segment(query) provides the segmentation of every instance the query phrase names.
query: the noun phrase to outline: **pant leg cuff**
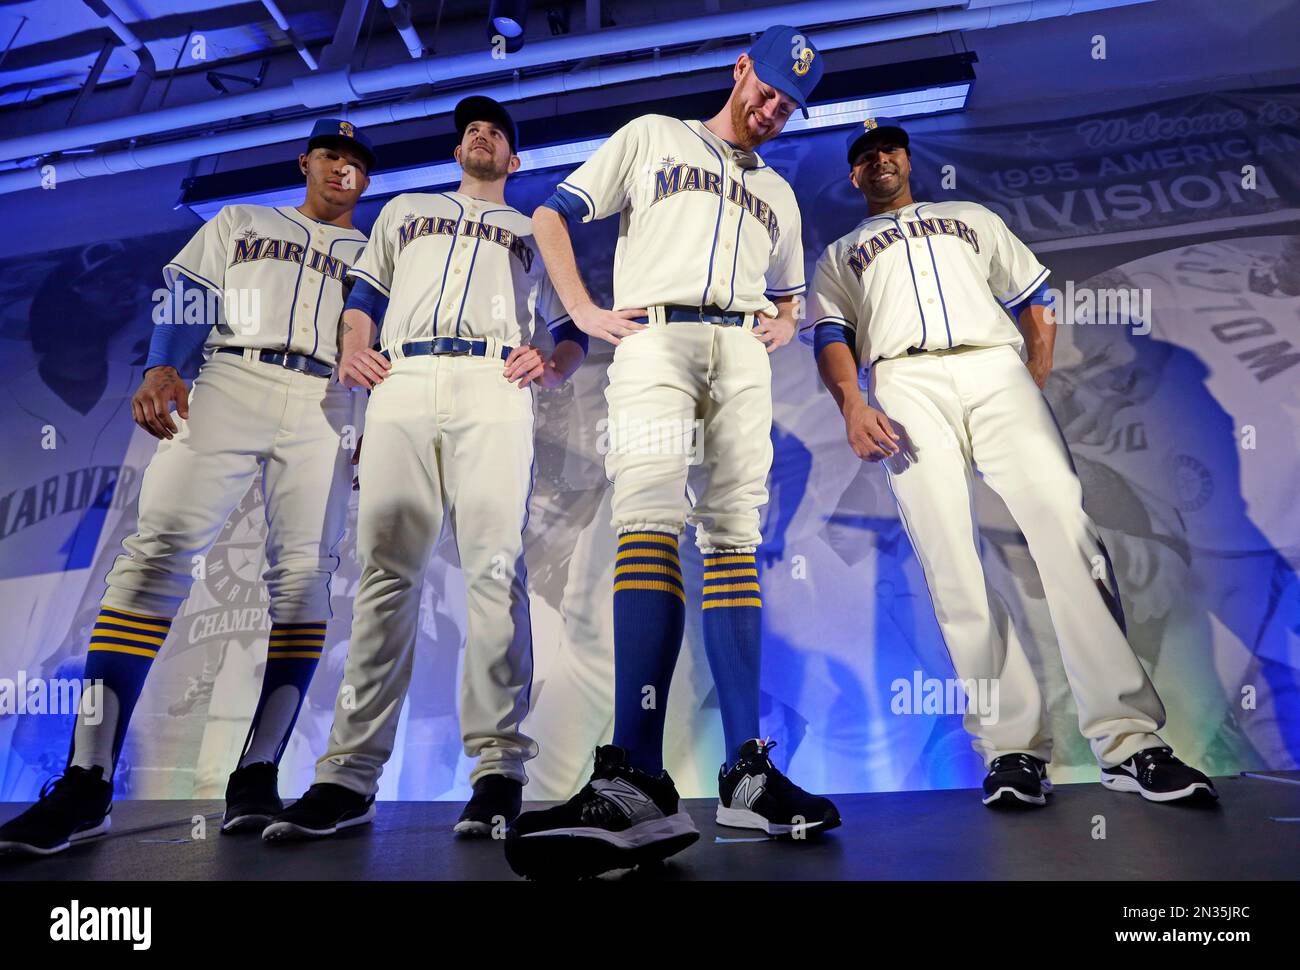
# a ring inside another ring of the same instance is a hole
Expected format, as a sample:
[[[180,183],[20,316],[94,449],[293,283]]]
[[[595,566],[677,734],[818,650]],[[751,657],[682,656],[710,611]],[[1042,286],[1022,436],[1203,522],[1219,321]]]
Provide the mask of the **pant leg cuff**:
[[[102,605],[110,608],[171,619],[175,619],[185,598],[129,590],[113,587],[108,587],[102,600]]]

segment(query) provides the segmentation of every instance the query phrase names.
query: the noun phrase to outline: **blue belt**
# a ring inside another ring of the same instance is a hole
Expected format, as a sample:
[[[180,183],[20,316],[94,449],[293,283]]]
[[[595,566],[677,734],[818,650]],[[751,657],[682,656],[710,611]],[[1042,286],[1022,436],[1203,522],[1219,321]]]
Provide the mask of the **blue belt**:
[[[679,305],[664,305],[663,310],[663,318],[666,323],[684,322],[701,323],[708,323],[729,326],[744,326],[747,314],[743,312],[727,312],[713,305],[703,307]]]
[[[488,344],[486,340],[443,336],[427,340],[407,342],[402,345],[401,349],[404,357],[432,355],[468,356],[486,357]],[[505,361],[514,348],[502,345],[499,356]],[[382,356],[391,360],[390,352],[384,349]]]
[[[255,357],[262,362],[280,366],[295,371],[318,377],[330,377],[334,369],[331,365],[305,355],[262,350],[253,352]],[[244,356],[246,349],[237,347],[223,347],[217,349],[217,353],[226,353]]]

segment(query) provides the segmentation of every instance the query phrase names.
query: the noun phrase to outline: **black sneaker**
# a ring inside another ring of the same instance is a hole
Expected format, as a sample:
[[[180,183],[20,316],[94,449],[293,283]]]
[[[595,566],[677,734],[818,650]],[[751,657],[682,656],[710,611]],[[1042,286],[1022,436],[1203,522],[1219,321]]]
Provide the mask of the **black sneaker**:
[[[720,825],[760,830],[770,835],[784,835],[827,831],[841,825],[841,818],[834,804],[827,798],[810,794],[793,783],[772,764],[769,754],[777,742],[752,739],[741,745],[738,760],[729,770],[724,763],[719,770],[719,803],[715,819]]]
[[[1153,747],[1141,751],[1117,766],[1101,769],[1101,781],[1103,786],[1115,791],[1140,793],[1147,800],[1165,802],[1194,798],[1213,801],[1219,796],[1208,776],[1176,759],[1170,747]]]
[[[593,776],[580,792],[562,806],[521,814],[508,829],[505,847],[507,862],[518,875],[531,878],[581,878],[662,860],[691,845],[700,835],[688,814],[679,807],[677,791],[667,771],[655,777],[629,766],[625,750],[612,744],[596,748]]]
[[[983,782],[983,804],[993,807],[1018,807],[1024,805],[1046,805],[1046,795],[1052,793],[1052,784],[1047,776],[1047,762],[1031,755],[1023,753],[1014,753],[997,757],[993,761]]]
[[[102,766],[89,769],[73,766],[67,768],[62,776],[50,779],[41,789],[39,800],[25,811],[0,827],[0,854],[51,855],[68,849],[72,843],[84,841],[103,835],[109,831],[113,789],[111,782],[104,780]]]
[[[226,805],[221,831],[226,833],[262,829],[283,811],[283,804],[278,794],[277,782],[278,772],[276,765],[269,762],[259,762],[244,767],[238,768],[230,775],[225,795]]]
[[[498,825],[508,826],[519,815],[522,802],[522,784],[517,780],[498,774],[489,774],[479,778],[473,787],[473,794],[454,827],[454,832],[465,835],[491,835]]]
[[[263,831],[262,838],[267,842],[323,837],[335,834],[338,830],[369,823],[375,816],[374,796],[366,797],[342,786],[330,783],[316,783],[295,803],[275,816]]]

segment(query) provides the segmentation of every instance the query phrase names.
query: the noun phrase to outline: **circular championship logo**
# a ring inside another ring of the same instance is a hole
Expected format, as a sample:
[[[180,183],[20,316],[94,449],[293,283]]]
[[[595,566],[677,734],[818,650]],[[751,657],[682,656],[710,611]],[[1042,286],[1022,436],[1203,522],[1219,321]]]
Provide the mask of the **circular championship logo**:
[[[254,486],[249,490],[226,522],[208,558],[205,587],[214,599],[229,607],[245,607],[261,605],[267,600],[261,579],[265,557],[265,521],[261,488]]]
[[[1214,494],[1214,487],[1212,475],[1206,466],[1194,457],[1187,455],[1177,455],[1174,464],[1174,489],[1178,508],[1185,512],[1197,511],[1206,505]]]

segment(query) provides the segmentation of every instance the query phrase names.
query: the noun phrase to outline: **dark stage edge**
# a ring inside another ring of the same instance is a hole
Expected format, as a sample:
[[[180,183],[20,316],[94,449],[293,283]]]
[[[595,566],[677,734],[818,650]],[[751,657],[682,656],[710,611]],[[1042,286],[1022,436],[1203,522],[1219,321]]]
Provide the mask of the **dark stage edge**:
[[[713,800],[693,799],[685,803],[700,830],[701,840],[649,875],[664,880],[1290,880],[1300,878],[1300,772],[1284,772],[1269,779],[1239,776],[1215,779],[1222,800],[1215,806],[1161,805],[1087,784],[1059,786],[1046,808],[1008,813],[985,809],[976,790],[957,790],[841,795],[835,798],[846,822],[840,829],[806,841],[725,841],[758,835],[715,825]],[[0,881],[49,880],[515,880],[498,841],[460,839],[450,831],[462,805],[450,802],[380,802],[376,822],[319,842],[266,845],[258,835],[220,835],[218,801],[123,801],[114,806],[112,835],[47,859],[0,858]],[[192,815],[209,815],[206,840],[191,839]],[[0,804],[0,818],[11,818],[21,806]],[[1106,839],[1093,838],[1098,816],[1104,817]]]

